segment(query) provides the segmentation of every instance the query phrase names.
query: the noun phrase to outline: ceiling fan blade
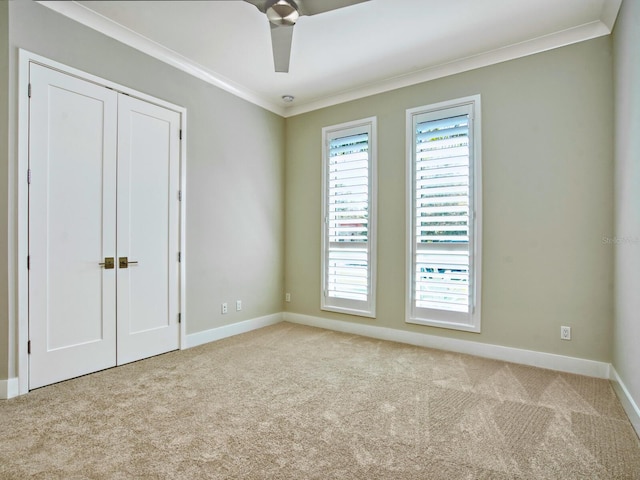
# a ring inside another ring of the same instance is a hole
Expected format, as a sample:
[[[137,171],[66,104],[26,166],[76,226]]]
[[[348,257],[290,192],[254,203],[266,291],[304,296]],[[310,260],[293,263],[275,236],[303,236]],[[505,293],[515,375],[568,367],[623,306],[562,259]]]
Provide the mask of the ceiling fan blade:
[[[300,15],[314,15],[334,10],[369,1],[370,0],[295,0],[299,8]]]
[[[271,25],[271,34],[275,71],[287,73],[289,69],[293,31],[294,25],[289,26],[285,25],[279,26]]]

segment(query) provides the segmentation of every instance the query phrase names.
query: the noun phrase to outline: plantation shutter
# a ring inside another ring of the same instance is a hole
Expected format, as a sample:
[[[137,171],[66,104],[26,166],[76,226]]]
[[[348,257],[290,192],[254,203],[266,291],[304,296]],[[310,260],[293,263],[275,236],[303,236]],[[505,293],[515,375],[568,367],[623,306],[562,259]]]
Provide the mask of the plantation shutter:
[[[368,133],[333,139],[329,144],[329,262],[327,295],[332,297],[366,301],[368,294],[368,258],[367,251],[368,229],[368,201],[369,197],[368,172],[368,151],[369,137]]]
[[[372,196],[371,165],[371,125],[363,125],[331,132],[327,135],[325,157],[325,211],[324,306],[334,307],[356,311],[347,313],[371,312],[372,291],[371,258],[371,204]]]
[[[416,275],[415,288],[416,307],[429,308],[459,312],[469,312],[469,209],[470,205],[469,160],[469,124],[468,115],[416,123],[416,146],[415,175],[416,181],[415,235],[416,247]]]

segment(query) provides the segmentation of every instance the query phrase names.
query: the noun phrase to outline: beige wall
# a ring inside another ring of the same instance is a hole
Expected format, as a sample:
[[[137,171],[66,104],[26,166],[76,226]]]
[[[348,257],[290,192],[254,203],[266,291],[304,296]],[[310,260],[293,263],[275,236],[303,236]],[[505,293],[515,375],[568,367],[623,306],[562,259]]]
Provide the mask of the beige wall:
[[[8,147],[7,143],[8,125],[8,81],[9,77],[8,68],[9,39],[8,24],[8,1],[0,0],[0,379],[8,379],[8,364],[6,360],[9,352],[8,345],[9,330],[8,313],[8,282],[9,278],[8,265],[8,259],[12,257],[9,251],[7,223],[8,215],[8,193],[7,189],[8,175]]]
[[[0,249],[15,257],[15,203],[17,131],[17,51],[20,47],[188,108],[187,249],[187,328],[190,333],[281,311],[283,290],[293,293],[286,310],[342,321],[356,322],[604,361],[612,360],[613,248],[603,243],[603,237],[613,236],[613,93],[611,39],[606,37],[340,105],[284,120],[31,2],[0,0],[0,67],[0,112],[6,112],[6,78],[9,74],[8,141],[5,115],[0,122]],[[405,240],[405,109],[478,93],[483,97],[484,230],[483,322],[481,335],[404,324]],[[374,320],[320,311],[321,127],[374,115],[378,116],[379,162],[378,318]],[[13,263],[0,254],[0,379],[15,376],[15,294],[6,283],[16,280]],[[632,319],[639,306],[629,287],[617,296],[616,368],[629,380],[638,399],[640,383],[631,373],[638,360],[630,339],[639,337]],[[631,58],[631,45],[637,45],[638,1],[626,0],[623,8],[633,12],[634,27],[624,27],[615,48],[619,59]],[[638,223],[637,211],[624,214],[620,201],[638,204],[638,189],[628,185],[626,200],[619,197],[618,236],[630,231],[624,219]],[[617,102],[638,103],[637,76],[633,82],[620,80],[625,67],[618,68],[618,83],[631,92]],[[629,144],[626,156],[618,154],[618,183],[638,170],[621,169],[636,151]],[[243,312],[220,315],[220,303],[243,299]],[[618,265],[636,263],[635,250],[619,248]],[[559,325],[573,326],[573,341],[559,341]],[[618,269],[617,280],[637,281],[635,271]],[[638,129],[638,109],[634,110],[628,130]]]
[[[640,0],[624,0],[614,32],[614,69],[616,98],[615,137],[616,163],[615,186],[615,209],[616,213],[615,232],[617,239],[615,269],[615,327],[613,364],[637,405],[640,405],[640,349],[638,345],[640,338],[640,149],[640,59],[637,52],[640,41]]]
[[[358,100],[287,119],[285,290],[291,292],[292,302],[284,305],[288,311],[342,321],[361,323],[610,362],[611,356],[613,248],[603,245],[602,237],[613,230],[612,62],[610,37],[606,37]],[[404,323],[405,280],[405,109],[474,94],[482,94],[484,202],[484,250],[482,334],[475,334]],[[321,215],[321,127],[376,115],[378,119],[378,176],[379,180],[377,320],[320,311]],[[573,341],[559,340],[560,325],[573,326]]]
[[[34,2],[17,0],[9,3],[11,70],[10,134],[11,162],[16,163],[17,120],[17,56],[19,47],[187,108],[188,112],[186,214],[186,262],[187,280],[185,317],[189,334],[281,311],[283,286],[284,204],[284,120],[277,116],[64,17]],[[0,170],[3,191],[9,185],[12,211],[15,205],[15,174],[6,182],[4,162]],[[225,301],[232,305],[238,299],[243,300],[243,311],[237,312],[232,307],[228,315],[221,315],[220,304]],[[0,379],[7,368],[7,354],[1,350],[6,337],[2,332],[0,344]],[[9,356],[11,366],[15,361],[15,334],[9,338],[12,351]],[[0,291],[1,304],[5,305],[4,291]],[[9,376],[16,375],[15,367],[10,369]],[[17,321],[14,315],[9,321],[15,326]],[[16,218],[13,214],[10,222],[14,227]],[[3,233],[7,222],[0,222],[1,226]],[[0,329],[4,325],[0,313]]]

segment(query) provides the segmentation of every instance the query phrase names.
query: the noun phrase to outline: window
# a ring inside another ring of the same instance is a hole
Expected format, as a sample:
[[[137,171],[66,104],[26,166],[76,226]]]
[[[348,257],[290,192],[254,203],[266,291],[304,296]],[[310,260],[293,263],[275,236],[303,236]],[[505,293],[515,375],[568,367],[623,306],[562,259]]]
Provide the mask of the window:
[[[407,322],[476,332],[480,332],[481,268],[481,188],[480,99],[479,95],[407,111],[408,149],[408,220],[410,244],[408,254]]]
[[[326,310],[375,318],[376,200],[376,118],[372,118],[323,128],[323,215],[322,294],[321,309]]]

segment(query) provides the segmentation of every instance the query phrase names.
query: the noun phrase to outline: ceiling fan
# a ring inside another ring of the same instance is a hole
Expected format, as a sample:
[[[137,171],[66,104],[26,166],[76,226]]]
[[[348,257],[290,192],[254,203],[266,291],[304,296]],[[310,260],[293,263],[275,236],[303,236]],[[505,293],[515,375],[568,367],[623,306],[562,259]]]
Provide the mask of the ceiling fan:
[[[271,27],[271,35],[275,72],[289,72],[289,67],[293,29],[299,17],[306,15],[314,15],[358,4],[370,0],[242,0],[253,5],[266,15]]]

